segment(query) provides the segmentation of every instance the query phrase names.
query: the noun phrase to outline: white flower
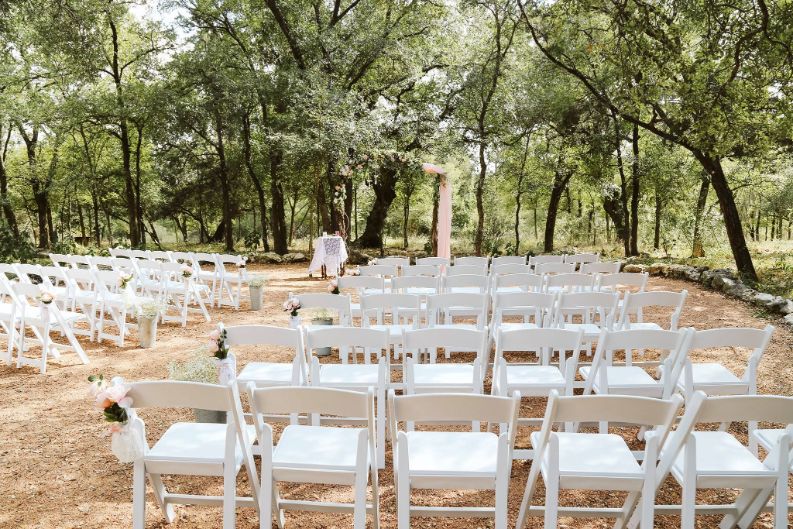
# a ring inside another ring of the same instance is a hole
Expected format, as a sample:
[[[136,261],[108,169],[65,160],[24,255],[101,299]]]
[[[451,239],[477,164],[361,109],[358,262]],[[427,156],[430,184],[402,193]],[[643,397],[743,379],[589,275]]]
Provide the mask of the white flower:
[[[51,303],[54,299],[54,298],[53,294],[47,291],[42,291],[40,295],[37,298],[40,302],[47,305]]]

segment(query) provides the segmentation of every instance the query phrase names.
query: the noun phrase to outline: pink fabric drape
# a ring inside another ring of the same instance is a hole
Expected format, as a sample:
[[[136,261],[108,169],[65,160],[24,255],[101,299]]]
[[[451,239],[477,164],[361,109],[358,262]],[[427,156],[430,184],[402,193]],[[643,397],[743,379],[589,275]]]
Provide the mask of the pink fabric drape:
[[[439,174],[440,181],[438,214],[437,237],[437,256],[451,259],[451,233],[452,211],[452,196],[451,187],[445,174]]]

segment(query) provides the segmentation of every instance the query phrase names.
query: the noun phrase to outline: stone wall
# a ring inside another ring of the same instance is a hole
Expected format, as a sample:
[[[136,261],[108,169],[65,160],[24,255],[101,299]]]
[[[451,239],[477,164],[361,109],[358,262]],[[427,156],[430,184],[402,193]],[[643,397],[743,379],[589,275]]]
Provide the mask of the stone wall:
[[[651,275],[691,281],[695,282],[707,288],[755,305],[771,313],[783,317],[786,323],[793,325],[793,300],[758,291],[747,286],[740,280],[732,270],[726,269],[713,269],[675,264],[655,263],[648,265],[643,265],[627,262],[621,268],[626,272],[647,272]]]

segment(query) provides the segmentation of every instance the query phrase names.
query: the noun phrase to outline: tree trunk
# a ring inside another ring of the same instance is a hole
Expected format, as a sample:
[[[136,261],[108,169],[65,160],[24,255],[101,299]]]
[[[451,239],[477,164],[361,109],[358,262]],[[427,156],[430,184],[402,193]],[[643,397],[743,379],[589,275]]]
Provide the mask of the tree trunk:
[[[525,169],[531,138],[531,133],[527,133],[526,142],[521,161],[521,165],[518,177],[516,193],[516,204],[514,230],[515,238],[515,254],[520,256],[520,216],[522,203],[523,187],[523,183],[525,179]]]
[[[261,236],[265,253],[269,251],[266,206],[264,187],[254,168],[252,157],[250,115],[245,113],[242,120],[243,128],[242,132],[243,144],[243,154],[245,166],[249,176],[256,190],[259,209],[260,210],[261,232]]]
[[[281,171],[283,159],[283,152],[280,147],[276,146],[271,149],[270,155],[271,205],[271,213],[270,217],[272,230],[274,251],[280,255],[285,255],[288,251],[283,186],[281,180]]]
[[[702,237],[702,222],[710,186],[710,183],[707,172],[703,171],[701,178],[701,184],[698,196],[695,210],[694,227],[692,253],[692,258],[700,258],[705,256]]]
[[[366,248],[381,248],[383,244],[383,229],[388,211],[392,203],[396,196],[396,184],[397,174],[396,169],[389,167],[384,167],[380,169],[378,180],[371,185],[375,195],[371,210],[367,215],[365,231],[356,242],[360,246]]]
[[[144,125],[141,123],[135,123],[136,132],[137,134],[135,146],[135,205],[140,243],[144,249],[146,246],[146,233],[141,196],[141,191],[142,171],[141,167],[142,147]]]
[[[10,229],[15,239],[19,239],[20,235],[17,220],[10,202],[8,192],[8,176],[5,164],[9,144],[10,140],[12,127],[10,125],[5,136],[0,154],[0,201],[2,205],[3,214]],[[0,123],[0,137],[3,137],[2,127],[2,123]]]
[[[218,156],[218,175],[221,187],[222,196],[223,232],[223,238],[225,250],[229,252],[234,252],[233,226],[231,196],[231,190],[228,171],[223,134],[224,132],[224,126],[219,111],[215,111],[216,145],[216,149]]]
[[[662,204],[661,195],[656,188],[655,195],[655,210],[654,237],[653,246],[654,250],[658,250],[660,246],[661,214],[662,214]]]
[[[487,166],[486,165],[484,140],[482,139],[479,145],[479,173],[477,178],[475,190],[477,217],[477,225],[475,234],[474,249],[475,256],[482,256],[482,250],[484,231],[484,207],[483,198]]]
[[[410,196],[413,193],[404,195],[403,214],[403,249],[407,250],[408,246],[408,227],[410,208]]]
[[[620,133],[619,122],[616,114],[612,112],[612,116],[614,120],[616,151],[617,165],[620,178],[620,205],[621,213],[618,215],[615,210],[604,201],[604,208],[614,222],[618,238],[622,239],[623,243],[625,256],[629,256],[631,252],[630,236],[628,226],[630,223],[630,217],[628,207],[627,190],[627,186],[621,147],[622,134]],[[618,223],[616,219],[620,219]]]
[[[719,201],[725,227],[738,272],[746,281],[757,282],[757,274],[755,270],[750,252],[747,245],[740,216],[735,201],[733,192],[729,186],[719,158],[709,156],[701,152],[695,152],[694,154],[711,177],[711,183]]]
[[[562,174],[561,170],[557,170],[555,174],[548,207],[544,236],[544,252],[552,252],[554,248],[554,241],[555,227],[559,205],[572,173]]]
[[[640,189],[640,174],[639,151],[639,128],[637,124],[634,124],[632,134],[632,155],[633,153],[631,176],[631,204],[630,227],[630,254],[634,256],[639,255],[638,244],[638,231],[639,211]]]

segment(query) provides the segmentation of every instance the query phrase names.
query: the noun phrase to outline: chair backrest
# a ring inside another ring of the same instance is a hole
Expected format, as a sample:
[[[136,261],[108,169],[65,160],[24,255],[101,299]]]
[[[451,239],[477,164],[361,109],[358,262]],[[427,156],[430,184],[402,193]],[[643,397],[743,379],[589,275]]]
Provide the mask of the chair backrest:
[[[123,271],[127,273],[134,273],[138,270],[136,270],[135,262],[131,259],[118,257],[114,257],[112,260],[112,268],[115,270]]]
[[[461,274],[463,275],[447,275],[443,280],[443,288],[447,291],[451,291],[455,288],[478,288],[481,293],[486,293],[489,285],[489,277],[485,275]]]
[[[217,262],[220,264],[229,264],[237,266],[242,265],[244,266],[246,261],[244,256],[233,254],[217,254]]]
[[[446,271],[446,276],[449,277],[460,275],[487,275],[487,266],[467,265],[455,265],[447,268]]]
[[[528,292],[540,292],[543,288],[543,276],[531,273],[513,273],[515,274],[495,275],[493,287],[497,292],[500,288],[519,287]]]
[[[539,326],[543,326],[551,322],[557,296],[554,294],[534,292],[520,293],[509,293],[495,293],[494,298],[494,305],[492,321],[492,325],[494,330],[502,323],[505,311],[507,311],[511,314],[518,313],[526,318],[533,318],[535,324]]]
[[[86,256],[85,258],[91,267],[96,270],[113,270],[115,258],[111,257],[97,256]]]
[[[606,262],[592,262],[582,263],[580,270],[582,273],[597,274],[608,274],[619,273],[621,264],[619,261],[610,261]]]
[[[601,274],[597,276],[596,285],[596,290],[611,291],[623,291],[635,289],[639,292],[643,292],[645,290],[649,276],[646,272],[637,273],[625,272],[617,272],[615,273]]]
[[[598,253],[576,253],[578,254],[565,255],[564,263],[580,264],[593,263],[598,262],[600,257]]]
[[[234,399],[236,384],[222,385],[183,381],[163,380],[165,381],[151,381],[132,383],[127,394],[132,400],[132,407],[136,409],[145,408],[194,408],[221,411],[233,412],[236,406]]]
[[[212,266],[217,268],[218,264],[217,258],[217,254],[196,252],[197,253],[193,253],[194,262],[199,265],[204,264],[211,264]]]
[[[551,274],[573,273],[575,270],[576,265],[572,263],[552,262],[540,263],[535,266],[535,272],[542,275]]]
[[[145,250],[141,250],[133,249],[129,251],[133,259],[149,259],[150,255],[149,251]]]
[[[652,349],[661,351],[661,362],[662,366],[660,383],[662,384],[664,398],[671,395],[680,376],[691,339],[691,330],[670,331],[655,329],[641,329],[610,331],[604,329],[599,337],[590,372],[585,387],[585,395],[592,388],[597,380],[602,392],[608,391],[608,373],[607,366],[612,365],[615,351],[624,351],[625,358],[624,365],[631,365],[633,360],[633,351],[640,351]]]
[[[225,327],[227,334],[226,342],[228,346],[243,345],[272,345],[292,348],[296,351],[302,351],[303,347],[302,335],[300,329],[295,329],[265,325],[239,325]]]
[[[454,259],[454,266],[475,266],[481,269],[487,270],[489,263],[489,257],[483,256],[456,256]]]
[[[385,286],[385,282],[382,277],[374,276],[352,276],[346,275],[337,278],[338,286],[339,290],[350,289],[356,289],[360,291],[367,290],[377,290],[384,293]]]
[[[81,291],[83,290],[94,291],[94,287],[96,280],[94,274],[90,269],[66,268],[64,270],[66,277],[67,277],[72,288]]]
[[[526,256],[498,256],[492,258],[491,263],[491,267],[497,266],[505,264],[527,264]]]
[[[193,266],[193,260],[194,256],[193,256],[192,252],[182,252],[172,251],[174,252],[169,252],[171,256],[171,261],[178,262],[189,265]]]
[[[38,284],[19,282],[13,282],[10,285],[15,298],[23,308],[26,307],[34,307],[40,304],[37,299],[40,294],[42,294],[43,290]],[[49,304],[52,306],[55,304]]]
[[[486,360],[487,332],[483,330],[452,328],[445,327],[441,328],[431,328],[407,330],[403,334],[403,344],[404,352],[415,355],[422,350],[443,348],[466,352],[475,352],[481,365]]]
[[[555,288],[563,290],[566,292],[578,292],[590,290],[593,287],[595,278],[589,274],[572,272],[574,273],[564,273],[547,276],[545,280],[545,288],[550,289]]]
[[[519,352],[530,352],[536,355],[542,365],[549,365],[553,351],[560,351],[560,371],[565,374],[565,360],[567,351],[578,352],[583,342],[583,330],[570,330],[555,328],[528,328],[524,329],[499,329],[496,335],[495,365],[504,359],[504,352],[514,353]]]
[[[132,258],[132,253],[130,249],[120,248],[113,248],[109,249],[110,255],[117,258]]]
[[[41,280],[41,271],[39,265],[31,264],[17,263],[12,266],[21,283],[27,283],[38,284]]]
[[[150,250],[149,253],[149,258],[153,260],[167,262],[173,262],[171,257],[170,252],[158,250]]]
[[[46,285],[55,287],[61,285],[68,285],[69,281],[66,275],[66,270],[60,267],[54,266],[40,266],[39,269],[40,273],[39,276]]]
[[[372,265],[360,266],[359,268],[361,276],[395,277],[397,274],[397,266],[390,264],[378,264],[376,265]]]
[[[388,257],[377,258],[377,265],[391,265],[402,268],[410,266],[410,257],[394,256]]]
[[[654,427],[660,435],[659,445],[663,444],[676,419],[684,400],[679,394],[667,399],[659,399],[637,396],[607,395],[561,396],[556,390],[551,390],[537,445],[538,451],[547,444],[554,425],[562,423],[589,423],[593,422]]]
[[[637,322],[643,322],[643,309],[647,307],[667,307],[673,309],[671,316],[670,330],[676,330],[687,296],[687,289],[680,292],[662,291],[636,292],[638,293],[626,292],[619,320],[619,326],[623,328],[630,328],[631,316],[635,314]]]
[[[747,422],[751,421],[781,424],[786,426],[793,425],[793,397],[770,395],[741,395],[739,396],[724,396],[708,397],[702,404],[696,417],[696,423]]]
[[[553,325],[562,327],[576,313],[582,316],[582,323],[595,323],[602,328],[609,329],[613,327],[616,316],[619,297],[617,293],[601,292],[560,293]]]
[[[447,258],[434,256],[429,257],[417,258],[416,261],[416,265],[430,265],[442,267],[448,267],[451,261]]]
[[[564,254],[559,255],[545,255],[529,256],[529,264],[536,268],[537,265],[548,263],[563,263],[565,258]]]
[[[401,267],[402,276],[419,276],[436,277],[441,275],[440,265],[428,264],[417,264],[417,265]]]
[[[300,302],[302,309],[325,309],[334,311],[337,313],[340,325],[347,325],[351,324],[351,311],[350,298],[347,296],[325,293],[308,293],[295,296]]]
[[[388,351],[389,332],[385,330],[346,326],[326,326],[307,329],[305,335],[305,345],[308,350],[326,347],[357,347],[376,350]]]
[[[401,276],[393,278],[391,287],[393,291],[404,292],[408,289],[412,288],[423,289],[432,289],[436,294],[440,291],[441,285],[441,277],[437,276]]]
[[[373,419],[374,415],[373,405],[374,395],[372,391],[364,392],[308,386],[300,387],[286,387],[250,388],[251,406],[256,416],[279,414],[286,415],[308,414],[312,419],[312,424],[319,425],[320,416],[327,416],[351,418],[361,418],[365,416],[368,420],[369,440],[370,444],[374,443]]]
[[[509,447],[514,445],[517,417],[520,404],[520,396],[518,392],[511,397],[503,397],[484,395],[457,393],[442,393],[395,396],[394,391],[389,390],[389,416],[392,435],[399,431],[398,426],[399,422],[429,423],[482,421],[491,424],[508,424]]]
[[[73,262],[69,255],[53,253],[49,253],[48,255],[50,259],[54,266],[63,267],[71,267]]]
[[[361,301],[362,327],[369,327],[371,323],[370,318],[374,315],[378,324],[384,324],[384,317],[387,313],[391,313],[393,323],[397,323],[400,317],[413,319],[414,324],[418,321],[420,308],[420,296],[407,294],[399,294],[387,293],[385,294],[379,294],[365,295],[361,297]]]
[[[118,291],[120,286],[121,272],[113,270],[94,270],[93,276],[95,279],[95,284],[97,288],[97,291],[104,293]]]
[[[427,322],[430,327],[440,324],[452,324],[455,311],[462,313],[466,318],[475,313],[477,320],[477,327],[483,329],[486,324],[488,305],[488,296],[484,293],[445,293],[427,297]]]
[[[494,276],[510,274],[527,274],[532,273],[531,267],[527,264],[515,263],[507,263],[498,265],[494,264],[491,268],[491,276]]]

